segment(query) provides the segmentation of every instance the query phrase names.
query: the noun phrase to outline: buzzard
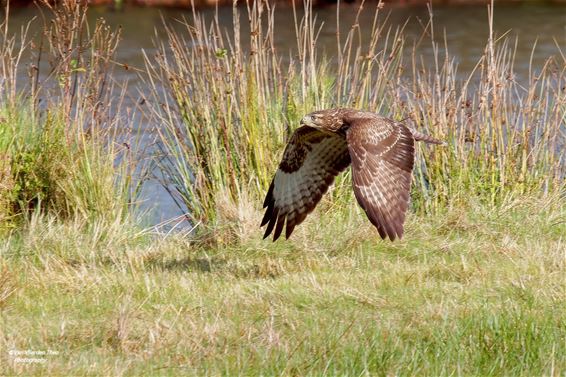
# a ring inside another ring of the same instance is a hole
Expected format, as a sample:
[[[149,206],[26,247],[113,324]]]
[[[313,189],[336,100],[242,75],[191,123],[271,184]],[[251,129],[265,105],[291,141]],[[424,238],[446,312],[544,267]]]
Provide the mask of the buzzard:
[[[293,231],[315,207],[334,180],[335,176],[351,165],[355,197],[382,239],[388,238],[392,241],[403,236],[403,225],[408,204],[414,158],[414,142],[419,141],[435,144],[446,144],[440,141],[409,128],[403,124],[371,112],[345,108],[338,108],[312,112],[302,118],[301,125],[293,134],[284,152],[282,160],[269,187],[263,206],[266,210],[260,227],[267,225],[264,238],[273,233],[273,241],[277,240],[285,227],[285,235],[288,239]]]

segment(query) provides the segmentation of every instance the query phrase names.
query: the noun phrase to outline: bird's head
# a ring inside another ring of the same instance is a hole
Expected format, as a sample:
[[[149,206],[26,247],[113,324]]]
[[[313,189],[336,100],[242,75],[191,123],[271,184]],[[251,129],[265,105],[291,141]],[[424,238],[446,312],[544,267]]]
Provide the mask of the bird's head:
[[[339,115],[338,111],[328,110],[323,110],[310,113],[304,116],[301,120],[300,124],[315,128],[324,131],[336,132],[343,125],[343,121]]]
[[[325,118],[323,113],[324,112],[318,111],[307,114],[301,120],[300,124],[319,129],[323,127],[324,122],[324,118]]]

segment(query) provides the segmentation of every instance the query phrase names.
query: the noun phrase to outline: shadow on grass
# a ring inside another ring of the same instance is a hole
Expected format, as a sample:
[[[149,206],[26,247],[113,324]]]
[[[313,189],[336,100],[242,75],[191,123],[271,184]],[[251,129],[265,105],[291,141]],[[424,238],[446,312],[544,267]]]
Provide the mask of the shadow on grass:
[[[196,272],[209,273],[215,271],[222,270],[227,263],[227,262],[224,258],[212,257],[191,257],[193,256],[180,259],[168,260],[153,260],[148,263],[150,268],[174,272]]]
[[[148,264],[151,269],[170,272],[193,273],[212,273],[242,279],[273,279],[279,277],[288,273],[283,261],[268,258],[259,260],[255,259],[227,259],[224,257],[192,257],[170,260],[159,260],[149,261]]]

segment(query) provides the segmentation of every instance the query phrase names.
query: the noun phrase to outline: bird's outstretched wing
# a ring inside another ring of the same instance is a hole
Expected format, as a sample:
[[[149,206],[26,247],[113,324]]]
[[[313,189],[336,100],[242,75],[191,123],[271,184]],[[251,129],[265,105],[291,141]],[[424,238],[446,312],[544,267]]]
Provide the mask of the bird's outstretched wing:
[[[409,200],[411,177],[414,161],[414,139],[410,130],[402,124],[381,117],[379,118],[363,118],[354,120],[351,124],[346,136],[352,163],[352,172],[354,193],[359,203],[366,213],[369,219],[377,229],[382,239],[388,237],[392,240],[403,235],[403,225]]]
[[[285,237],[289,237],[296,225],[300,224],[315,207],[334,180],[335,176],[346,168],[351,163],[345,137],[331,133],[324,133],[314,128],[303,126],[295,131],[286,147],[282,160],[270,186],[263,205],[266,211],[260,226],[268,225],[263,238],[268,237],[274,229],[273,241],[277,240],[281,234],[286,223]]]

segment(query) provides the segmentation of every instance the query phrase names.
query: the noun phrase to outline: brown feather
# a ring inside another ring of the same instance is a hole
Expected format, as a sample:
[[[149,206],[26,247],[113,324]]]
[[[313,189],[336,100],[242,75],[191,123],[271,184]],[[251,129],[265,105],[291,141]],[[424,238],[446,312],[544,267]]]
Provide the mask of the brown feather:
[[[325,133],[305,125],[297,129],[291,138],[286,148],[281,162],[266,196],[264,203],[266,210],[260,226],[268,225],[263,238],[268,237],[273,231],[273,241],[277,240],[285,227],[285,237],[289,239],[295,227],[305,220],[308,213],[312,212],[329,186],[333,183],[335,176],[345,169],[349,164],[350,160],[345,139],[342,135]]]
[[[370,112],[339,108],[316,111],[304,117],[299,128],[294,132],[285,149],[281,163],[271,183],[263,204],[265,211],[261,226],[267,225],[264,238],[273,233],[273,241],[277,240],[285,228],[285,237],[289,238],[297,225],[301,224],[308,214],[312,212],[337,175],[351,163],[355,197],[382,239],[388,238],[392,241],[403,236],[403,226],[408,206],[414,159],[414,144],[416,140],[439,145],[443,142],[408,128],[402,124]]]
[[[403,225],[408,204],[411,175],[414,163],[414,140],[410,131],[402,125],[384,118],[362,119],[351,122],[346,136],[352,159],[352,171],[354,191],[356,198],[383,239],[387,237],[392,241],[397,238],[401,238],[404,232]]]

